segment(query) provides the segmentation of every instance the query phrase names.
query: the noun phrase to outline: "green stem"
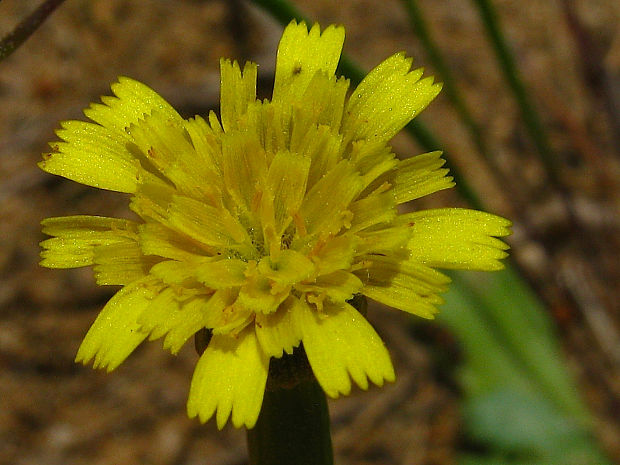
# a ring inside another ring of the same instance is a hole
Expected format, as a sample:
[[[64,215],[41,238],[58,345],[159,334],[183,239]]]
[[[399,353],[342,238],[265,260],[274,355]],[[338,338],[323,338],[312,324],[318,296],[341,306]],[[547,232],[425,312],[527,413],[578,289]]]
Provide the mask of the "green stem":
[[[299,383],[291,388],[278,388],[266,391],[260,415],[255,427],[247,432],[247,438],[250,461],[250,465],[333,465],[333,456],[330,432],[330,424],[326,396],[315,379]]]

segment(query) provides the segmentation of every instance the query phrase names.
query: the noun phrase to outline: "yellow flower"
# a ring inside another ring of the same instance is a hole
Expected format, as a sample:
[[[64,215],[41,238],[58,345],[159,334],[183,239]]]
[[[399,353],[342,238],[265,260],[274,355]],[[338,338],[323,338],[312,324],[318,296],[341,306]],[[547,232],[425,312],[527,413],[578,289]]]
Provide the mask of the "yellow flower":
[[[302,343],[312,369],[323,390],[332,397],[351,392],[351,379],[364,390],[370,381],[379,386],[395,377],[389,354],[369,322],[347,301],[360,294],[387,305],[431,319],[450,279],[432,268],[499,269],[507,246],[496,237],[508,235],[509,221],[483,212],[450,208],[398,214],[397,205],[454,186],[437,151],[399,161],[386,143],[435,97],[441,88],[419,70],[410,71],[411,60],[399,52],[378,65],[349,96],[349,80],[334,76],[344,40],[344,28],[331,26],[323,31],[292,22],[285,30],[279,46],[272,100],[256,100],[257,66],[221,60],[221,121],[214,113],[185,120],[152,89],[123,77],[111,87],[115,97],[102,97],[102,104],[93,104],[84,112],[93,122],[65,121],[40,166],[43,170],[92,186],[131,194],[130,207],[139,217],[138,221],[89,216],[44,219],[42,231],[53,237],[42,242],[42,265],[52,268],[92,266],[98,284],[123,286],[101,311],[79,348],[76,360],[113,371],[144,339],[164,338],[164,347],[176,354],[187,340],[206,327],[212,336],[196,367],[189,394],[188,413],[204,422],[215,414],[220,429],[231,415],[234,426],[252,428],[259,415],[271,357],[280,358]]]

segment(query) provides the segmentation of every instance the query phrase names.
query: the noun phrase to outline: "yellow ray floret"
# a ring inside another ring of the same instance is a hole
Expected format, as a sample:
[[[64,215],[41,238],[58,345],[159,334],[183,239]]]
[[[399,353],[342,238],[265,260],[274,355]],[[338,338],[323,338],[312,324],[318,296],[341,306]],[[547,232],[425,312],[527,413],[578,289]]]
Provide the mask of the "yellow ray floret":
[[[221,60],[221,122],[215,113],[185,120],[151,88],[125,77],[112,85],[113,97],[104,97],[84,112],[93,122],[65,121],[40,166],[44,170],[91,186],[128,193],[136,221],[89,216],[44,219],[41,265],[51,268],[92,267],[98,284],[122,286],[99,314],[80,346],[76,360],[112,371],[144,340],[162,339],[164,348],[176,354],[195,334],[208,334],[208,343],[197,364],[189,391],[188,414],[205,422],[213,416],[221,429],[230,417],[234,426],[253,428],[260,411],[271,359],[305,352],[316,379],[330,397],[349,394],[354,384],[363,389],[395,379],[387,348],[364,315],[351,305],[364,297],[428,319],[435,314],[450,280],[434,268],[498,270],[508,247],[498,238],[509,234],[509,222],[494,215],[463,209],[422,210],[400,215],[397,206],[455,185],[438,151],[398,160],[388,144],[392,137],[431,102],[441,88],[400,52],[382,62],[349,94],[349,80],[335,75],[344,40],[344,28],[335,25],[322,30],[293,22],[285,30],[278,50],[273,99],[256,100],[257,65]]]
[[[252,428],[257,420],[261,405],[268,373],[268,359],[259,348],[254,330],[248,329],[235,338],[226,335],[214,336],[197,364],[191,384],[187,409],[190,417],[198,416],[203,421],[207,421],[215,412],[218,428],[222,429],[231,414],[234,426]]]
[[[325,307],[323,315],[319,315],[306,306],[300,313],[300,324],[302,328],[304,345],[308,358],[317,379],[330,398],[350,394],[352,378],[361,389],[368,389],[368,380],[381,387],[385,381],[393,381],[395,376],[388,352],[380,338],[366,319],[351,306],[345,303],[341,305]],[[332,343],[340,340],[339,344]]]
[[[94,368],[104,368],[111,371],[121,364],[130,353],[149,335],[142,330],[137,320],[141,314],[150,304],[152,299],[156,297],[161,288],[152,277],[147,277],[126,286],[118,292],[106,305],[100,313],[88,332],[79,349],[75,360],[85,364],[93,360]]]

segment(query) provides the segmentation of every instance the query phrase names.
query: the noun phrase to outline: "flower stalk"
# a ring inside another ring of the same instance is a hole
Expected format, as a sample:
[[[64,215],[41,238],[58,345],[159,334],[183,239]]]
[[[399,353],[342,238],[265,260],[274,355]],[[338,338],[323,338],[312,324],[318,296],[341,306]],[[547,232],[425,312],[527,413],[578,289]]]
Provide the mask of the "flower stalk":
[[[254,428],[247,430],[247,439],[250,465],[286,464],[307,465],[333,465],[333,456],[330,432],[330,424],[326,396],[316,380],[312,379],[297,384],[293,387],[278,387],[266,390],[260,415]]]

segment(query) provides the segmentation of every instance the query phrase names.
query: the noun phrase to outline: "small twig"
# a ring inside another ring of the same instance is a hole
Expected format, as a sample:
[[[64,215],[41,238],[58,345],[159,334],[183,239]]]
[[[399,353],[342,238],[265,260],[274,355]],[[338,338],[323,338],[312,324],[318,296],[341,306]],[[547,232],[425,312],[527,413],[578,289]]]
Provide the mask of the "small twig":
[[[21,22],[17,25],[15,29],[4,37],[0,42],[0,61],[8,57],[28,39],[39,27],[52,12],[66,0],[46,0],[33,12]]]

